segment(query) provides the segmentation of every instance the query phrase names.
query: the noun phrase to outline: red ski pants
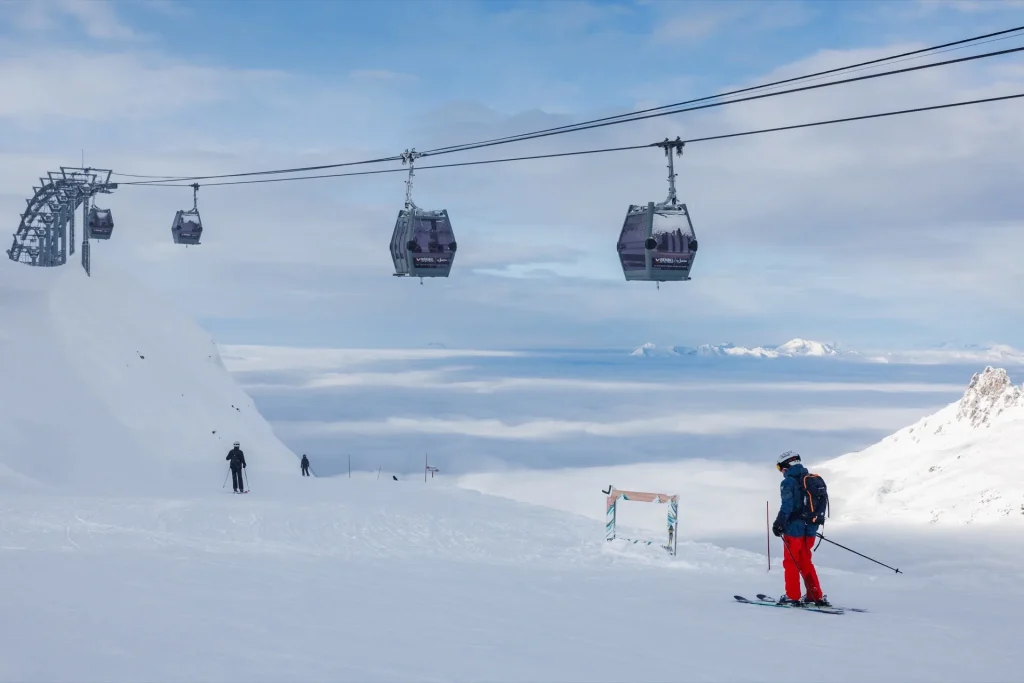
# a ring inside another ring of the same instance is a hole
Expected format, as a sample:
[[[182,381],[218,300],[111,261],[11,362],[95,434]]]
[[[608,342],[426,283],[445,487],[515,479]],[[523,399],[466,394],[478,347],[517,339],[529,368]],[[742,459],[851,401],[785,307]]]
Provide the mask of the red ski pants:
[[[801,537],[783,536],[784,546],[784,554],[783,563],[785,578],[786,596],[793,600],[798,600],[802,597],[800,580],[802,576],[806,589],[807,600],[817,600],[822,599],[822,593],[817,575],[812,560],[812,552],[816,537]]]

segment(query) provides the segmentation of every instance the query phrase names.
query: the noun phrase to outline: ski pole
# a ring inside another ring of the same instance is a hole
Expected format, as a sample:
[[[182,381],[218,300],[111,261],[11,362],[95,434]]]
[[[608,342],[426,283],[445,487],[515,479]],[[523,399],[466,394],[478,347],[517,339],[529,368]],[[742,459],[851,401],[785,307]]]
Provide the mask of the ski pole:
[[[799,569],[800,565],[797,562],[795,556],[792,552],[784,535],[780,538],[782,538],[786,551],[789,553],[790,557],[793,562],[794,566],[795,566]]]
[[[766,540],[767,544],[768,566],[768,571],[770,574],[771,566],[770,536],[769,515],[769,503],[770,502],[766,501]]]
[[[249,489],[249,485],[248,485],[246,468],[243,467],[243,475],[245,482],[245,490],[248,491]]]
[[[230,474],[230,467],[226,474],[224,482],[222,485],[222,489],[226,487],[226,483]]]
[[[860,553],[840,544],[830,540],[819,533],[815,534],[821,539],[857,555],[896,572],[897,574],[902,573],[898,568],[892,567]]]

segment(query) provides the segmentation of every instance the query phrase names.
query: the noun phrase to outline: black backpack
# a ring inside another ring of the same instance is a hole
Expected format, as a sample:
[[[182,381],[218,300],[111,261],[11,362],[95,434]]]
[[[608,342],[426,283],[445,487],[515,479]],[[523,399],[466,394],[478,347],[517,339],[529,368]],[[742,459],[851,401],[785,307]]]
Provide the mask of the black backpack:
[[[801,517],[807,524],[823,525],[828,514],[829,501],[826,483],[819,474],[807,474],[800,480],[804,491],[803,498],[803,505],[801,511]]]

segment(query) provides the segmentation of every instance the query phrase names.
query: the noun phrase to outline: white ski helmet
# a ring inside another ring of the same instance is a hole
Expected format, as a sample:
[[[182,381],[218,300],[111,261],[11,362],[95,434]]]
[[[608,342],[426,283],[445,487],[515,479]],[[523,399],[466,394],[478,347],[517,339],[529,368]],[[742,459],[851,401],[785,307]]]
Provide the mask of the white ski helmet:
[[[233,444],[234,447],[238,447],[240,446],[240,442],[239,441],[235,441]]]
[[[799,454],[792,451],[787,451],[778,456],[776,464],[778,470],[781,471],[795,463],[800,463],[801,459]]]

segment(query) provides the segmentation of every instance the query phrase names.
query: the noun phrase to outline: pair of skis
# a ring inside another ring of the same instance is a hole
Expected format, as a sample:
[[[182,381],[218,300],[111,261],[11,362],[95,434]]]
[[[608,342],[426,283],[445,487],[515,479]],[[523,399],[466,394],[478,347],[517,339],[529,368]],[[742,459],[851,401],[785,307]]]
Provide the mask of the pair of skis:
[[[828,614],[843,614],[846,612],[867,612],[867,609],[829,606],[828,607],[815,605],[812,603],[797,605],[780,603],[775,599],[763,594],[757,594],[757,600],[751,600],[739,595],[734,595],[734,599],[741,603],[746,604],[810,611]]]

